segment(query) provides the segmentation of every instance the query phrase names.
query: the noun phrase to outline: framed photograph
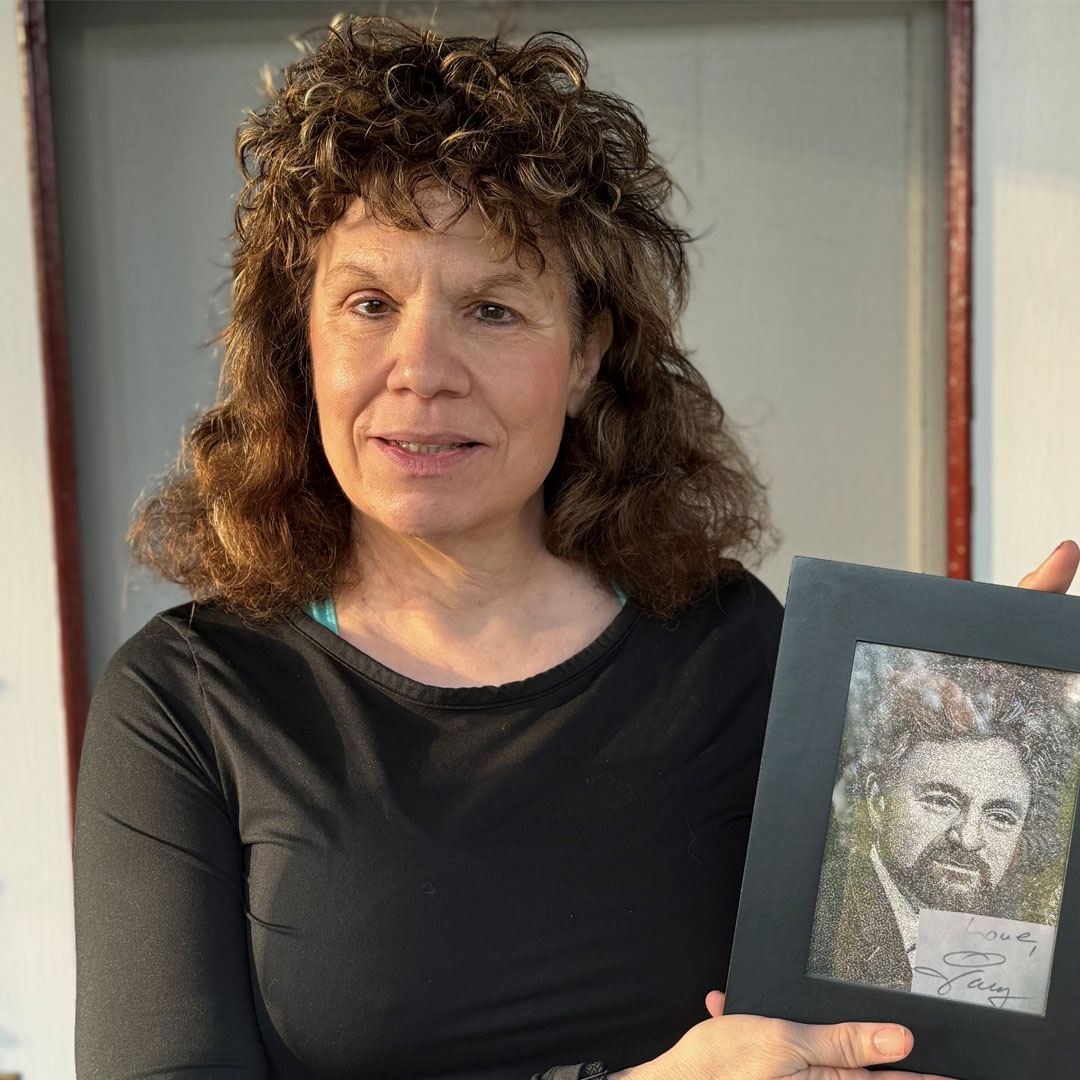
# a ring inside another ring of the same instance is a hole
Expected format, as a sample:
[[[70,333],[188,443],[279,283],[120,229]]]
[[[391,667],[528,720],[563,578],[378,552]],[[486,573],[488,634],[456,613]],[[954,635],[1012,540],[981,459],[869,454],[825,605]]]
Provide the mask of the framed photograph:
[[[1014,1080],[1076,1074],[1075,1025],[1080,996],[1080,844],[1073,844],[1080,770],[1080,598],[798,557],[793,563],[727,989],[727,1013],[753,1013],[815,1023],[855,1020],[896,1021],[913,1029],[914,1051],[899,1067],[971,1080]]]

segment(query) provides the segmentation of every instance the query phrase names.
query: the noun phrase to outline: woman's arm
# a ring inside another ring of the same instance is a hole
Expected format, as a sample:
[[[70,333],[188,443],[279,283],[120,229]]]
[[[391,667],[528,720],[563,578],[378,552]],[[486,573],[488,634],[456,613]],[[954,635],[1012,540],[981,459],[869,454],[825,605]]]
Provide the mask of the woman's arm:
[[[202,702],[190,699],[199,682],[187,644],[162,622],[154,622],[127,644],[113,659],[93,699],[88,722],[79,777],[74,871],[77,960],[76,1062],[79,1080],[147,1080],[182,1075],[207,1080],[262,1080],[268,1075],[253,1004],[247,956],[242,849],[218,782],[209,741],[197,718]]]

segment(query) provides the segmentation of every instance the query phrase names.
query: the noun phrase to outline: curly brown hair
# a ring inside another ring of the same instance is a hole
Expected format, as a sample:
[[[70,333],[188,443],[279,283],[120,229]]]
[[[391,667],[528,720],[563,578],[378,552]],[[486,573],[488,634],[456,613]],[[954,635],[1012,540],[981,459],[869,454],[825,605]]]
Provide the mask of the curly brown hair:
[[[936,655],[930,665],[886,670],[880,680],[879,696],[872,709],[866,744],[856,765],[857,780],[864,785],[873,774],[887,786],[913,747],[921,743],[998,739],[1013,745],[1031,785],[1031,803],[1018,849],[1018,861],[1032,869],[1062,854],[1061,820],[1063,792],[1076,782],[1078,763],[1070,748],[1076,737],[1072,719],[1064,714],[1062,705],[1071,673],[961,656]]]
[[[227,328],[219,401],[196,420],[174,469],[142,504],[128,535],[136,557],[194,594],[254,617],[272,616],[326,595],[351,571],[350,507],[328,464],[314,419],[307,313],[318,241],[358,195],[377,219],[404,229],[432,229],[417,198],[419,187],[434,181],[460,198],[460,213],[438,225],[444,230],[472,207],[481,215],[495,251],[534,258],[544,269],[544,248],[556,251],[569,280],[575,346],[605,308],[611,312],[615,336],[579,417],[568,419],[555,465],[545,483],[545,543],[551,552],[617,582],[646,612],[669,617],[715,579],[736,573],[768,533],[763,491],[704,378],[681,348],[677,328],[689,288],[685,246],[691,237],[664,214],[674,181],[650,151],[647,130],[631,103],[586,86],[587,58],[573,38],[545,32],[516,47],[494,37],[446,37],[387,18],[346,16],[336,19],[322,43],[284,70],[283,84],[239,128],[235,149],[245,181],[236,210],[232,320]]]

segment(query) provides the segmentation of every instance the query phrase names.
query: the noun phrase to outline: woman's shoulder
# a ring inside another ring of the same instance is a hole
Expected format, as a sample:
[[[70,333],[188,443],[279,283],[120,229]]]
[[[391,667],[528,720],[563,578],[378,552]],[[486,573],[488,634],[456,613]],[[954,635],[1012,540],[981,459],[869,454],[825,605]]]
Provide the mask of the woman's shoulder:
[[[214,603],[188,602],[158,612],[118,647],[108,662],[94,691],[90,713],[124,708],[137,702],[160,712],[197,718],[208,689],[255,663],[264,670],[278,670],[289,656],[294,667],[297,635],[285,618],[261,619],[247,618]]]
[[[244,625],[238,617],[209,603],[185,602],[156,613],[117,648],[106,665],[102,681],[124,675],[155,676],[180,676],[197,668],[197,660],[194,654],[196,643],[219,637],[222,630],[227,634]]]
[[[168,760],[190,775],[199,775],[216,790],[226,790],[219,750],[232,718],[257,713],[259,700],[272,695],[295,678],[304,661],[292,639],[299,638],[286,619],[257,620],[245,618],[214,604],[188,602],[156,613],[114,652],[94,690],[87,721],[83,754],[84,761],[119,755],[134,768],[152,769],[152,759]]]
[[[754,657],[767,668],[770,678],[775,666],[784,608],[769,587],[753,572],[740,564],[735,564],[698,593],[693,600],[673,617],[662,624],[663,628],[702,646],[709,642],[720,655],[728,658],[743,657],[746,661]]]
[[[106,665],[94,691],[95,699],[125,683],[157,683],[159,679],[181,676],[194,670],[194,662],[185,635],[178,630],[181,613],[192,607],[188,603],[155,614],[138,630],[124,641],[113,653]]]
[[[263,652],[272,642],[293,638],[295,634],[288,619],[283,617],[259,618],[246,616],[213,602],[188,601],[156,613],[118,648],[110,660],[106,670],[137,668],[141,670],[173,674],[198,666],[200,657],[214,655],[227,656],[250,648]]]
[[[736,564],[715,579],[697,594],[688,606],[675,617],[676,621],[685,618],[727,623],[737,622],[754,626],[766,633],[778,633],[783,614],[783,606],[769,587],[753,572],[741,564]]]

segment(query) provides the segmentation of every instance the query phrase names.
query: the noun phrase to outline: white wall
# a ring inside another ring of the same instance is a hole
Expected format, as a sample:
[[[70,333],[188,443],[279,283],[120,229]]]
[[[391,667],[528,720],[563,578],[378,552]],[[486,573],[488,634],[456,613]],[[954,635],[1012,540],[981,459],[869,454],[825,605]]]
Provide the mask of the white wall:
[[[975,6],[974,219],[975,514],[973,548],[975,578],[1011,584],[1040,561],[1062,538],[1080,538],[1080,136],[1080,3],[1051,0],[983,0]]]
[[[57,597],[42,376],[24,120],[17,46],[16,8],[12,0],[0,0],[0,210],[0,324],[5,330],[0,365],[0,490],[8,513],[0,533],[0,737],[0,999],[0,1072],[20,1072],[26,1080],[65,1080],[73,1076],[74,960],[68,794]]]

